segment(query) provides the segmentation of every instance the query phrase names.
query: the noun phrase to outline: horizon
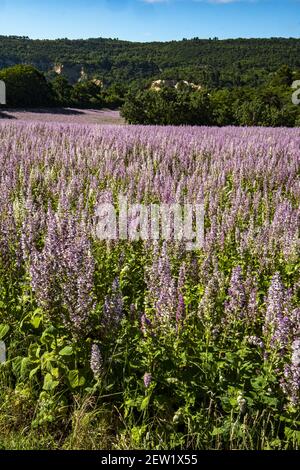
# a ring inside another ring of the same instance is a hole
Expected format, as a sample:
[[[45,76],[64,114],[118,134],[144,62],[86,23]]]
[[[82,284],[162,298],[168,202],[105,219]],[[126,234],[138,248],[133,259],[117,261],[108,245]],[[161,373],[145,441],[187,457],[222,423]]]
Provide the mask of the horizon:
[[[101,36],[97,37],[79,37],[75,38],[65,37],[55,37],[51,38],[47,37],[35,38],[28,36],[24,36],[16,34],[4,35],[0,33],[0,38],[24,39],[32,41],[77,41],[102,40],[110,40],[122,42],[133,43],[141,43],[145,44],[158,43],[163,43],[178,42],[198,40],[199,41],[220,41],[224,42],[229,41],[243,40],[247,41],[254,40],[300,40],[300,37],[285,36],[261,37],[225,37],[227,38],[211,37],[207,38],[203,37],[192,37],[177,39],[161,40],[143,41],[133,40],[129,40],[118,37],[105,37]]]
[[[0,31],[2,36],[27,36],[33,40],[43,40],[68,39],[72,40],[104,38],[141,43],[179,41],[184,38],[191,39],[197,36],[203,40],[216,37],[220,40],[239,39],[300,38],[299,0],[85,0],[64,0],[60,2],[56,0],[46,0],[42,2],[37,0],[16,0],[12,2],[0,0]]]

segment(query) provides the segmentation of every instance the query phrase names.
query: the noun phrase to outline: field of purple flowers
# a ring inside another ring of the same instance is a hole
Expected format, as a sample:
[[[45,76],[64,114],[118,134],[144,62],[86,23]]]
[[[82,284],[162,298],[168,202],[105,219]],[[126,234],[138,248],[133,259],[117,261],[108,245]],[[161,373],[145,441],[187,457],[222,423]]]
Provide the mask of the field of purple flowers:
[[[99,124],[120,125],[125,123],[118,110],[100,109],[101,110],[93,109],[61,108],[57,108],[25,109],[8,109],[0,113],[0,119],[19,120],[29,122],[46,122],[55,123],[78,124]]]
[[[300,130],[296,129],[112,126],[93,126],[5,121],[0,124],[0,339],[7,356],[0,366],[0,447],[6,448],[231,449],[298,449],[300,444],[300,255]],[[126,194],[131,203],[203,203],[205,208],[205,240],[203,248],[188,252],[181,242],[101,241],[94,236],[93,223],[95,208],[101,200],[117,204],[119,193]]]

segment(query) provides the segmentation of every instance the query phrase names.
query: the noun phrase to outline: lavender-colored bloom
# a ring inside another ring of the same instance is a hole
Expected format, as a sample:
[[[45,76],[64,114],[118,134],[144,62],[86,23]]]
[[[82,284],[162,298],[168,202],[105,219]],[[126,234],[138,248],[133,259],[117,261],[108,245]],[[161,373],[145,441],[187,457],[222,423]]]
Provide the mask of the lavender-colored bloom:
[[[59,217],[48,210],[48,217],[47,234],[44,247],[41,251],[33,247],[30,259],[30,270],[32,287],[40,304],[53,320],[61,319],[65,325],[70,327],[74,335],[78,336],[87,326],[88,318],[94,306],[93,293],[94,260],[91,253],[91,247],[83,226],[77,223],[76,219],[68,219],[64,217]]]
[[[245,291],[247,299],[246,314],[246,320],[250,327],[256,325],[259,319],[258,312],[259,314],[258,295],[258,291],[257,276],[253,276],[249,270],[248,270],[246,279],[245,284]]]
[[[258,291],[257,287],[255,285],[250,292],[248,300],[247,311],[247,315],[250,321],[251,321],[255,322],[258,309],[257,295]]]
[[[147,334],[151,329],[152,325],[151,320],[145,315],[147,314],[143,314],[141,317],[141,330],[144,335],[148,335]]]
[[[268,291],[267,303],[267,307],[265,321],[265,329],[266,333],[271,330],[271,332],[274,328],[275,323],[278,318],[282,317],[284,304],[284,288],[282,284],[280,274],[276,272],[272,279],[270,287]]]
[[[186,308],[184,298],[186,274],[186,266],[184,262],[180,267],[178,280],[177,282],[172,273],[171,264],[166,243],[164,243],[160,251],[156,244],[154,248],[152,265],[146,269],[145,279],[148,287],[148,301],[154,308],[154,317],[152,326],[161,328],[165,330],[168,329],[178,330],[179,324],[182,324],[186,312]],[[180,252],[181,248],[176,246],[176,250]]]
[[[150,373],[145,373],[143,377],[143,380],[145,388],[149,388],[150,385],[152,381],[152,374]]]
[[[244,281],[241,268],[242,267],[238,266],[233,269],[230,284],[229,290],[228,291],[229,299],[225,306],[225,313],[227,317],[227,321],[230,321],[232,319],[236,319],[245,317],[246,313],[246,295],[244,285]]]
[[[300,403],[300,339],[296,339],[292,344],[291,362],[285,366],[284,371],[284,377],[281,381],[281,386],[283,390],[293,405],[296,406]]]
[[[101,353],[99,348],[97,344],[94,343],[92,346],[91,353],[90,366],[96,380],[98,380],[103,370],[103,361]]]
[[[294,367],[300,367],[300,339],[297,339],[293,342],[292,347],[292,353],[291,362]]]
[[[217,310],[216,306],[218,299],[219,292],[221,289],[221,281],[219,273],[217,269],[216,269],[212,277],[209,281],[205,289],[204,294],[199,304],[198,314],[201,319],[206,326],[210,327],[217,324],[218,320],[217,315]]]
[[[287,346],[289,342],[291,334],[292,328],[292,323],[289,317],[288,316],[282,317],[284,316],[279,316],[276,321],[274,330],[273,335],[271,339],[271,345],[272,347],[276,347],[284,354],[285,349]]]
[[[249,344],[260,348],[260,349],[264,349],[264,343],[259,337],[255,336],[248,336],[246,339]]]
[[[118,278],[116,278],[113,283],[110,295],[106,296],[103,311],[104,316],[103,317],[104,324],[111,327],[117,327],[124,316],[124,311],[123,309],[124,305],[123,296],[120,287]]]
[[[296,310],[292,308],[292,304],[291,300],[292,292],[284,287],[281,281],[280,275],[276,273],[273,278],[268,292],[265,322],[263,329],[264,336],[271,349],[278,350],[281,356],[283,357],[296,334],[298,328],[297,315]]]
[[[206,288],[205,289],[203,296],[200,302],[199,303],[198,314],[200,318],[210,318],[210,315],[213,310],[214,306],[214,301],[215,297],[214,294],[216,290],[215,288],[216,284],[215,285],[215,280],[214,278],[209,281],[209,282]]]
[[[169,257],[167,253],[167,245],[164,243],[161,254],[156,246],[155,249],[153,263],[150,269],[147,270],[146,275],[146,280],[148,287],[149,295],[149,299],[155,308],[155,319],[158,323],[165,324],[170,324],[176,318],[177,294],[176,284],[171,272],[171,267]]]

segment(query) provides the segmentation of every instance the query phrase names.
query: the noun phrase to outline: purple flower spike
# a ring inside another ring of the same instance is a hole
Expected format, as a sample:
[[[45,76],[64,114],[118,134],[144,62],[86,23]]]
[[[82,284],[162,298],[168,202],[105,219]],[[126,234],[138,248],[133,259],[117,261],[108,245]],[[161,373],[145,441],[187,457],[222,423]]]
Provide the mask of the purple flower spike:
[[[152,381],[152,377],[151,373],[145,373],[143,377],[144,385],[146,389],[149,388],[150,385]]]

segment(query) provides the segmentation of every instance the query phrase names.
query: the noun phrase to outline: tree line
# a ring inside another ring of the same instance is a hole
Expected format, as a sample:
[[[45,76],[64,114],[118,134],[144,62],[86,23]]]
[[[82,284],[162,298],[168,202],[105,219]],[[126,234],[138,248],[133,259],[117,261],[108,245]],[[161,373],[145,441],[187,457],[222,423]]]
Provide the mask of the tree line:
[[[63,65],[63,72],[72,84],[76,83],[82,69],[90,76],[102,80],[107,86],[117,83],[127,84],[144,80],[168,79],[183,80],[199,83],[208,88],[229,88],[243,86],[258,87],[268,79],[268,75],[278,69],[282,64],[286,64],[294,70],[300,69],[300,39],[293,38],[245,39],[240,38],[223,40],[194,38],[189,40],[142,43],[100,38],[70,40],[66,38],[54,40],[32,40],[26,37],[0,36],[0,68],[22,64],[30,64],[45,73],[50,80],[55,74],[55,66],[59,64]]]
[[[103,89],[102,83],[97,80],[83,80],[72,85],[65,76],[56,74],[55,77],[50,80],[46,78],[45,74],[30,65],[18,65],[0,70],[0,80],[4,81],[6,85],[7,95],[7,106],[18,108],[53,107],[59,106],[64,107],[99,108],[105,107],[114,108],[120,107],[123,103],[126,90],[122,85],[114,84]]]
[[[300,73],[291,69],[288,65],[281,66],[277,71],[270,73],[267,80],[260,86],[211,87],[203,86],[196,89],[181,81],[177,82],[176,87],[170,85],[168,81],[162,82],[160,89],[153,89],[149,80],[127,84],[123,83],[104,84],[99,80],[85,77],[72,85],[63,74],[56,74],[51,79],[31,65],[17,65],[0,70],[0,79],[6,83],[7,91],[7,107],[31,108],[38,107],[69,107],[92,108],[100,109],[106,107],[113,109],[120,108],[123,116],[128,123],[136,124],[169,125],[198,125],[285,126],[289,127],[300,126],[300,107],[293,104],[291,98],[293,90],[291,86],[295,79],[300,79]]]
[[[131,124],[173,125],[209,125],[224,126],[228,125],[243,126],[254,126],[289,127],[300,126],[300,107],[292,103],[292,84],[296,78],[300,79],[300,74],[294,74],[288,66],[282,66],[264,85],[257,87],[248,87],[218,88],[214,89],[202,88],[196,91],[189,89],[179,89],[164,87],[159,91],[153,91],[149,88],[128,94],[122,109],[122,116]]]

